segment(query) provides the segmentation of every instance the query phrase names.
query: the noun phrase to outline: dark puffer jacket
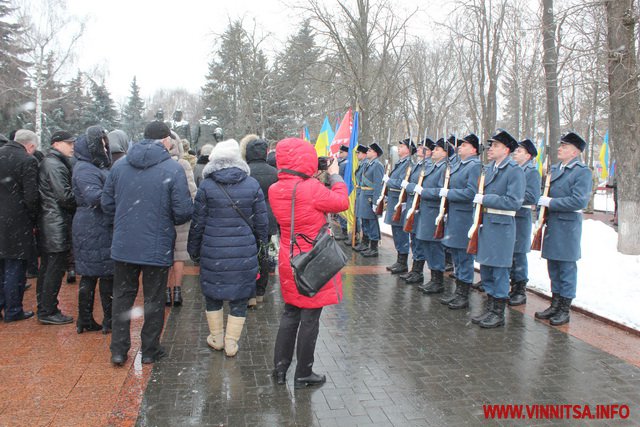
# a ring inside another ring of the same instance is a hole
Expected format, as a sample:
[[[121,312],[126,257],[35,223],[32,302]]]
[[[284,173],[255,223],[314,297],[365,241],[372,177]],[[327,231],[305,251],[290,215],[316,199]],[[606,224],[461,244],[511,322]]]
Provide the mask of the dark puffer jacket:
[[[269,219],[269,227],[268,231],[269,235],[275,235],[277,232],[277,224],[270,205],[268,195],[268,190],[271,185],[278,181],[277,170],[266,162],[268,146],[267,142],[261,138],[247,143],[245,157],[250,169],[250,176],[256,179],[260,185],[262,191],[265,196],[265,201]]]
[[[41,210],[38,221],[41,250],[47,253],[57,253],[71,250],[71,228],[73,216],[76,208],[75,198],[72,189],[72,168],[70,159],[58,151],[52,148],[40,164],[39,177],[39,191],[41,202]]]
[[[172,266],[175,237],[175,226],[187,222],[191,217],[193,207],[184,170],[180,164],[171,158],[169,153],[161,143],[155,140],[142,140],[131,147],[126,156],[115,163],[107,179],[101,198],[102,208],[105,213],[114,218],[114,231],[111,250],[112,260],[134,264],[167,267]]]
[[[188,243],[188,252],[193,259],[200,258],[200,278],[203,295],[214,299],[231,301],[251,297],[255,292],[256,276],[258,272],[257,247],[255,238],[251,228],[233,208],[230,201],[219,187],[218,183],[224,187],[247,218],[251,221],[260,240],[266,243],[268,221],[264,196],[257,181],[248,175],[248,165],[240,159],[231,165],[214,161],[205,166],[203,180],[196,195],[194,213],[191,224]]]
[[[89,132],[93,127],[88,130],[88,135],[83,135],[76,140],[74,150],[77,161],[74,167],[72,182],[77,205],[77,210],[73,220],[72,232],[76,271],[82,275],[104,277],[113,275],[113,262],[110,255],[113,229],[112,218],[104,213],[101,206],[101,197],[108,174],[107,168],[110,164],[110,156],[105,152],[100,135],[94,132]]]
[[[36,159],[27,153],[25,147],[15,141],[9,141],[0,150],[0,237],[0,259],[18,259],[25,260],[30,258],[35,252],[33,241],[33,232],[36,222],[38,210],[38,167]]]

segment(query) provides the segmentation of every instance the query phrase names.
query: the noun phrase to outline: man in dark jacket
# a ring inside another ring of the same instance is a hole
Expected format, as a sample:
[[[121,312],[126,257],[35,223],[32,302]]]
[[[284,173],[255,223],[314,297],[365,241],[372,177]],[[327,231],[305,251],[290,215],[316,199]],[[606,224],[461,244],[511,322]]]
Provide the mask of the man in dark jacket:
[[[268,197],[268,190],[271,185],[278,181],[277,174],[277,170],[266,162],[268,147],[267,141],[256,137],[247,142],[246,147],[245,157],[250,169],[250,175],[257,180],[265,197],[265,201],[269,220],[268,235],[268,242],[277,232],[277,223],[271,209]],[[267,288],[269,276],[269,259],[268,252],[260,254],[260,277],[256,282],[256,302],[262,302]],[[250,300],[250,306],[252,301]]]
[[[0,311],[4,310],[4,321],[9,322],[27,319],[35,314],[31,311],[24,311],[22,303],[26,280],[27,261],[35,250],[33,243],[33,232],[38,210],[37,161],[32,155],[36,148],[37,137],[32,131],[21,130],[16,133],[16,141],[7,141],[0,149],[0,234],[2,238],[0,242]]]
[[[73,322],[73,318],[62,314],[58,307],[57,297],[68,262],[69,251],[71,250],[71,225],[76,206],[75,199],[72,189],[72,166],[70,159],[73,155],[75,138],[69,133],[65,131],[58,131],[51,136],[51,149],[39,166],[39,191],[41,202],[41,212],[37,222],[40,235],[41,259],[41,266],[37,282],[36,292],[38,309],[38,320],[44,324],[60,325]]]
[[[144,324],[141,334],[142,363],[148,364],[153,363],[166,355],[160,344],[160,336],[164,321],[164,297],[169,269],[173,263],[173,252],[176,235],[174,227],[190,220],[193,210],[193,206],[184,170],[180,164],[172,159],[169,153],[171,133],[167,125],[161,122],[155,121],[146,126],[143,140],[133,145],[121,160],[114,164],[108,177],[101,198],[104,214],[114,217],[114,229],[111,250],[111,256],[114,261],[114,279],[113,290],[111,360],[114,365],[121,366],[125,363],[130,345],[130,330],[131,310],[138,292],[139,277],[142,273],[144,299]]]

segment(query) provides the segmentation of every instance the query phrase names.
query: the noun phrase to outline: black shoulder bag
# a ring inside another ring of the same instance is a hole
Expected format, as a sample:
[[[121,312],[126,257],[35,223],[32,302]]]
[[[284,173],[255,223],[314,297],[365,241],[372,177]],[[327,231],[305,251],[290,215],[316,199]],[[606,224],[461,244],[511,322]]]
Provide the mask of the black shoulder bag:
[[[347,257],[328,229],[329,223],[324,224],[313,241],[306,235],[294,232],[294,213],[296,184],[293,190],[291,210],[290,262],[297,289],[300,294],[308,297],[312,297],[339,272],[347,264]],[[307,252],[301,252],[297,255],[293,255],[294,244],[300,248],[296,241],[297,236],[314,246]]]
[[[226,190],[220,183],[216,182],[218,186],[227,197],[231,203],[232,207],[247,224],[251,229],[255,239],[257,247],[258,252],[257,256],[259,261],[258,263],[260,267],[260,262],[267,253],[267,245],[263,242],[262,242],[257,234],[252,222],[251,223],[233,200],[229,194]]]

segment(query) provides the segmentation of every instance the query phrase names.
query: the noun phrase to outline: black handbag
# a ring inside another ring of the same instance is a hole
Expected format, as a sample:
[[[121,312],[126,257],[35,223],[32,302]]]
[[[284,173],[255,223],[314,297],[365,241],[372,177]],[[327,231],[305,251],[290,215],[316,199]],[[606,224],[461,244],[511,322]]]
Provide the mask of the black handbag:
[[[291,210],[291,230],[290,253],[290,263],[298,292],[303,296],[312,297],[336,275],[347,264],[347,257],[330,232],[329,225],[324,223],[314,240],[303,234],[294,232],[294,213],[296,184],[293,191]],[[294,245],[300,248],[296,241],[297,236],[313,245],[311,250],[307,252],[301,252],[294,257],[293,253]]]

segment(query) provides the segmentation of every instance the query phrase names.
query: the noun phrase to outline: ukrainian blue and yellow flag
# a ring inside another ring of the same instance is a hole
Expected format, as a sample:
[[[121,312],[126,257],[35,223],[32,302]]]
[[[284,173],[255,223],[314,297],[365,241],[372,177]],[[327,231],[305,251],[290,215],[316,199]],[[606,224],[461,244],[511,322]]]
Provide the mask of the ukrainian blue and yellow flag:
[[[542,140],[539,147],[538,148],[538,154],[536,158],[536,167],[541,176],[543,176],[544,160],[544,156],[545,142],[543,138]]]
[[[601,168],[601,176],[600,174],[601,179],[606,180],[609,175],[609,165],[610,161],[609,146],[609,140],[608,131],[607,129],[604,139],[600,152],[599,157]]]
[[[323,124],[319,133],[315,144],[315,148],[318,156],[327,156],[329,152],[329,147],[334,138],[334,132],[327,116],[326,115]]]
[[[351,135],[349,143],[349,152],[345,169],[345,175],[344,177],[349,197],[349,208],[344,213],[348,223],[348,229],[350,233],[355,231],[355,210],[356,188],[356,183],[355,174],[358,164],[356,153],[356,149],[358,145],[359,112],[357,110],[354,114]]]

